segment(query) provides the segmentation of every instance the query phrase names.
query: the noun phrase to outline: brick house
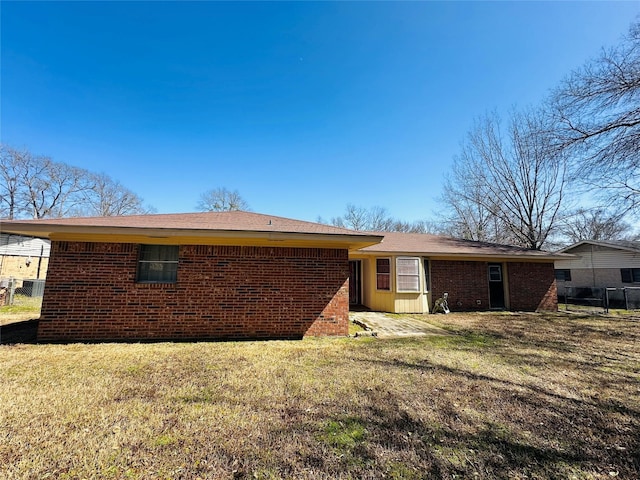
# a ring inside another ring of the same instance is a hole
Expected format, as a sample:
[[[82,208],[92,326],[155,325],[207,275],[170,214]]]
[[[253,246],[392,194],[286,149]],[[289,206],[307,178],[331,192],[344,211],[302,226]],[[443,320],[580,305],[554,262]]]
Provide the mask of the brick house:
[[[307,335],[347,335],[349,303],[360,303],[372,309],[395,312],[427,312],[435,299],[447,290],[452,310],[481,310],[496,308],[529,310],[558,308],[552,254],[426,235],[360,232],[314,223],[246,212],[220,212],[216,213],[176,214],[2,221],[0,231],[51,239],[51,252],[38,334],[39,341],[171,340],[265,338],[300,338]]]
[[[361,304],[374,310],[401,313],[428,313],[436,300],[448,292],[448,305],[452,311],[465,311],[499,309],[531,311],[540,310],[557,310],[557,293],[554,272],[554,260],[562,255],[509,246],[450,238],[436,235],[386,232],[381,243],[362,248],[350,254],[350,269],[351,273],[350,298],[352,304]]]
[[[380,241],[381,237],[325,225],[245,212],[212,213],[52,219],[23,221],[3,221],[0,228],[4,232],[17,232],[51,240],[51,254],[38,332],[39,341],[136,340],[232,338],[300,338],[305,335],[346,335],[348,331],[348,252]]]

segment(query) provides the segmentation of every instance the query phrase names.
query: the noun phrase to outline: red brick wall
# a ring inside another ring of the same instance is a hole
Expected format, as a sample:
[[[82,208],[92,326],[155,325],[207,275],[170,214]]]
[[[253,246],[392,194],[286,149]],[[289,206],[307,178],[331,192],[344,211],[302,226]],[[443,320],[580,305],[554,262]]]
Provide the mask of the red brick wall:
[[[488,262],[434,260],[431,263],[432,300],[440,298],[444,292],[449,292],[449,306],[452,311],[468,311],[489,310]],[[506,267],[508,287],[508,303],[511,310],[533,311],[538,310],[546,310],[553,311],[557,310],[557,294],[553,263],[507,262]],[[476,300],[480,300],[479,306]]]
[[[445,291],[449,293],[448,303],[451,311],[489,310],[489,290],[487,266],[487,262],[461,261],[431,260],[431,273],[432,297],[433,301],[441,297]],[[476,300],[481,300],[481,305],[477,304]]]
[[[554,272],[554,263],[536,263],[510,262],[508,265],[508,279],[512,310],[533,311],[539,310],[544,311],[557,311],[558,306],[557,299],[557,289]]]
[[[347,250],[226,246],[180,246],[177,284],[151,284],[135,283],[139,245],[133,244],[66,242],[52,242],[52,250],[38,334],[40,341],[103,340],[266,338],[300,338],[305,335],[348,335],[348,254]]]

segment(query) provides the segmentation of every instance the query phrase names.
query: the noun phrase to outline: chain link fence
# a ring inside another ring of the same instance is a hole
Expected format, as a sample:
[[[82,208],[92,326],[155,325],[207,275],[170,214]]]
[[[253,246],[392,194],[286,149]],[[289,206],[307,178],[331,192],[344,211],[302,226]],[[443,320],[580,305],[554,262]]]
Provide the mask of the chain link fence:
[[[37,279],[20,279],[11,277],[7,279],[0,279],[0,306],[24,306],[33,307],[41,305],[44,292],[45,280]]]
[[[558,292],[559,304],[564,306],[566,310],[575,311],[591,311],[608,313],[610,309],[633,310],[640,310],[640,287],[605,288],[599,287],[565,287]]]

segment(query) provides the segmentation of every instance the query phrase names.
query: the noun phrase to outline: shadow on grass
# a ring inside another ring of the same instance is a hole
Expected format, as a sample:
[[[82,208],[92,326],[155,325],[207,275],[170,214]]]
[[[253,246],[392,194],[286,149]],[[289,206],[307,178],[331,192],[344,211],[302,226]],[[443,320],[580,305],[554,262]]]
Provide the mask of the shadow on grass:
[[[14,344],[18,343],[35,344],[37,341],[37,332],[39,320],[30,320],[12,323],[0,327],[0,344]]]

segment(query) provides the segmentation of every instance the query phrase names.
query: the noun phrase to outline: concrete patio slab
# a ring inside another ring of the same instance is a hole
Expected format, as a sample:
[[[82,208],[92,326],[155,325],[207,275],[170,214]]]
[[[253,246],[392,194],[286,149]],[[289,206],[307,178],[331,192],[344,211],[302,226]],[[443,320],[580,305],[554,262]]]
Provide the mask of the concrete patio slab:
[[[382,338],[435,335],[451,335],[445,330],[418,319],[407,316],[403,316],[395,315],[391,316],[381,312],[359,311],[352,311],[350,314],[350,320],[365,325],[377,334],[376,336]]]

